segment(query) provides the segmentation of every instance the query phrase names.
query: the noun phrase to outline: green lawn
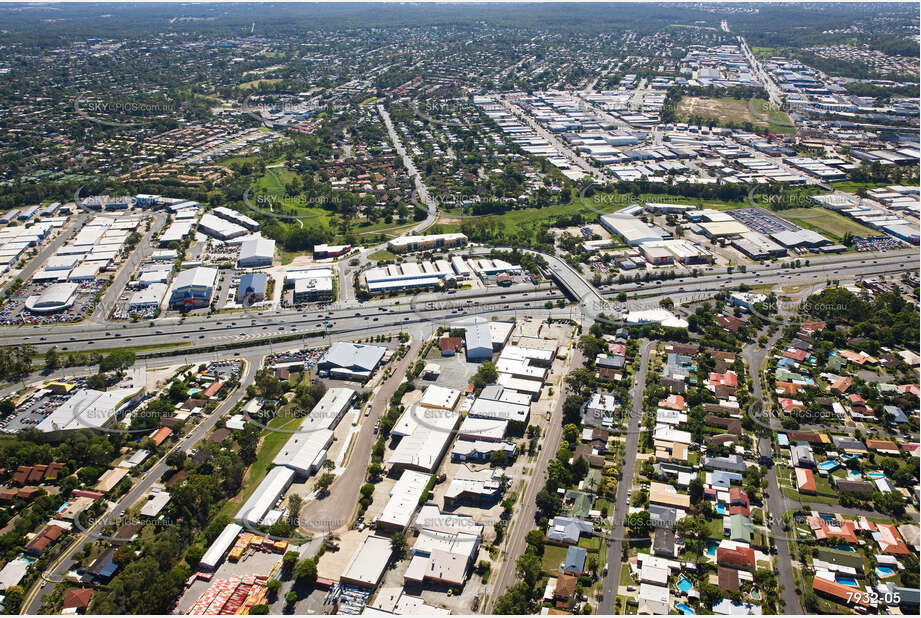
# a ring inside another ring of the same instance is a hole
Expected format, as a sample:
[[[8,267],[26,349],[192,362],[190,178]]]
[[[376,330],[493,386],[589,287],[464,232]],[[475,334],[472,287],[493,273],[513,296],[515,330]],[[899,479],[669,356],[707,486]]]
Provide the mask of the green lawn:
[[[856,236],[863,236],[874,235],[876,232],[836,212],[818,207],[812,208],[801,208],[789,209],[778,212],[779,215],[804,228],[812,230],[824,235],[833,240],[840,242],[847,231]]]
[[[274,458],[292,434],[264,429],[261,434],[262,440],[255,461],[248,469],[243,487],[237,496],[238,501],[225,503],[218,514],[232,517],[245,502],[264,478]],[[267,425],[273,429],[291,430],[298,426],[302,419],[283,415],[272,419]]]
[[[553,575],[559,574],[560,570],[560,566],[564,561],[569,548],[546,544],[544,547],[544,553],[542,559],[542,570],[547,573]]]

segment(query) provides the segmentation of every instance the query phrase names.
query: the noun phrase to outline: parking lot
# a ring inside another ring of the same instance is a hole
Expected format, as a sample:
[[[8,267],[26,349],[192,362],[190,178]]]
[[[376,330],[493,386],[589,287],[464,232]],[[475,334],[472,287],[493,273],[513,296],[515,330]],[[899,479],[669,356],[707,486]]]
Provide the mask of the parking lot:
[[[86,316],[95,304],[97,295],[103,288],[103,281],[79,282],[75,301],[72,306],[63,311],[47,314],[37,314],[26,309],[25,304],[29,297],[41,295],[46,289],[58,281],[43,282],[29,281],[7,300],[0,312],[0,324],[5,325],[30,324],[46,324],[76,321]]]
[[[31,397],[18,407],[16,411],[8,417],[0,420],[0,432],[15,434],[23,429],[35,426],[43,420],[61,405],[71,398],[71,394],[55,394],[48,390],[42,389],[34,393]],[[68,381],[76,384],[74,391],[85,387],[87,381],[83,378],[75,378]]]

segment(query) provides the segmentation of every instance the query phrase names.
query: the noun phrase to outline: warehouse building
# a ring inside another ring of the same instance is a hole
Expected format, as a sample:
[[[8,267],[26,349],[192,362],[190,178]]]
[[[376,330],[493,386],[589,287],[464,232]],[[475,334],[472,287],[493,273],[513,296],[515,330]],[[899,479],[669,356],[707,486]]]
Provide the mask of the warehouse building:
[[[206,307],[210,304],[217,277],[217,269],[206,267],[195,267],[180,272],[176,277],[170,300],[170,306],[174,308],[190,309]]]
[[[405,532],[408,528],[432,475],[411,470],[404,470],[399,479],[391,490],[389,499],[382,512],[377,518],[376,529],[379,533]]]
[[[356,344],[345,342],[337,342],[332,344],[320,360],[317,366],[322,377],[328,376],[335,378],[351,380],[367,380],[378,366],[386,353],[386,348],[377,346]]]
[[[332,301],[334,297],[332,277],[324,278],[299,278],[294,282],[293,301],[296,304],[310,302]]]
[[[819,234],[811,230],[801,229],[796,231],[788,230],[772,233],[771,238],[781,245],[788,248],[810,247],[819,247],[832,244],[832,242]]]
[[[320,427],[310,428],[306,418],[299,432],[292,435],[272,461],[273,465],[286,467],[301,477],[310,477],[322,464],[326,458],[327,452],[333,441],[334,431]],[[306,423],[309,429],[303,429]]]
[[[352,247],[351,245],[334,245],[322,244],[313,246],[313,256],[315,260],[322,259],[336,258],[347,254],[351,251]]]
[[[275,241],[261,236],[256,236],[242,242],[237,264],[237,268],[255,268],[271,266],[274,260],[275,246]]]
[[[278,466],[271,469],[246,502],[239,510],[234,519],[236,523],[245,526],[258,526],[281,499],[293,481],[295,476],[294,470],[285,466]]]
[[[265,273],[245,273],[240,278],[236,299],[238,304],[252,305],[250,304],[264,301],[269,276]]]
[[[248,234],[248,230],[242,226],[222,218],[216,216],[210,213],[206,213],[201,218],[199,222],[198,229],[201,233],[223,241],[227,241]]]
[[[787,250],[773,241],[767,236],[758,232],[751,231],[740,235],[731,241],[731,246],[739,251],[751,259],[767,259],[771,257],[781,257],[787,255]]]
[[[600,218],[601,225],[610,232],[622,238],[627,245],[636,247],[645,242],[658,241],[665,239],[662,234],[636,217],[619,213],[612,214],[602,215]]]
[[[393,551],[390,538],[375,535],[366,537],[359,548],[355,552],[340,577],[340,583],[344,585],[351,585],[363,588],[373,589],[377,587],[390,561]]]
[[[378,293],[436,286],[449,278],[455,278],[454,271],[446,260],[437,260],[433,262],[428,261],[420,262],[409,262],[368,269],[364,274],[368,291],[372,293]]]
[[[76,299],[76,294],[79,286],[75,283],[55,283],[46,288],[40,295],[29,296],[25,303],[26,309],[33,313],[40,314],[47,314],[54,313],[68,309],[73,305]]]
[[[394,470],[406,469],[429,473],[436,471],[450,443],[461,416],[456,412],[448,410],[434,410],[426,409],[414,405],[405,411],[391,431],[391,435],[400,438],[400,442],[391,452],[385,462],[388,467]]]
[[[243,530],[241,526],[235,523],[228,523],[223,530],[209,547],[200,560],[199,569],[206,572],[213,572],[223,560],[227,553],[233,545],[237,537]]]
[[[168,287],[165,283],[152,283],[132,293],[129,302],[129,309],[138,311],[145,310],[156,310],[162,302],[166,294]]]
[[[224,207],[217,207],[212,210],[213,214],[220,218],[246,229],[252,232],[259,231],[260,227],[259,223],[247,216],[235,210]]]
[[[102,427],[114,419],[118,419],[143,400],[144,389],[130,388],[117,388],[105,392],[93,389],[85,389],[73,392],[71,396],[37,424],[35,428],[44,433],[63,432]]]
[[[424,251],[458,247],[466,245],[468,240],[464,234],[456,233],[448,234],[425,235],[419,236],[405,236],[394,239],[388,242],[388,250],[394,253],[402,253]]]

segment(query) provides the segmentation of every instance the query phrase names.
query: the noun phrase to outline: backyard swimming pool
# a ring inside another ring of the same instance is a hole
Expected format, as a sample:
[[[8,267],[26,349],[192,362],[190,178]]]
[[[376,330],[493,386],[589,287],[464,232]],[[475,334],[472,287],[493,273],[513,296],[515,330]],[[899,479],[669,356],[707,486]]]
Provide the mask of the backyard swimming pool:
[[[714,509],[717,513],[721,515],[725,515],[726,513],[726,505],[720,502],[716,502]]]
[[[886,578],[891,576],[895,574],[895,570],[890,567],[884,566],[877,566],[875,570],[878,577],[882,578]]]
[[[839,584],[849,586],[856,586],[858,582],[854,578],[843,576],[839,574],[835,576],[835,581]]]
[[[827,460],[822,462],[817,465],[818,469],[828,472],[835,470],[840,465],[837,461],[833,460]]]
[[[693,609],[684,603],[678,603],[675,607],[685,615],[694,615],[695,613]]]
[[[706,545],[706,551],[707,555],[712,557],[716,555],[717,548],[719,544],[713,541],[708,541]]]
[[[691,590],[693,586],[692,582],[688,579],[686,577],[682,576],[677,585],[677,588],[682,592],[686,593]]]

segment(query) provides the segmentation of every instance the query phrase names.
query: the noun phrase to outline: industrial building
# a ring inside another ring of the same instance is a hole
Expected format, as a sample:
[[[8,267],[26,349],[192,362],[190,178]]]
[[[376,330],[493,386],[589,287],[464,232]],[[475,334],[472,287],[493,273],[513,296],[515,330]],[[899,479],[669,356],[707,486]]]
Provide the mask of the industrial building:
[[[334,296],[333,279],[333,273],[332,269],[325,267],[321,268],[290,269],[285,272],[284,288],[293,288],[293,296],[292,300],[295,304],[309,302],[319,302],[333,300]]]
[[[261,236],[255,236],[242,242],[236,268],[255,268],[271,266],[274,260],[275,246],[275,241]]]
[[[246,273],[241,276],[237,292],[237,302],[241,304],[250,304],[264,301],[268,279],[267,273]]]
[[[409,262],[368,269],[363,275],[369,292],[378,293],[436,286],[449,278],[455,278],[454,271],[446,260],[437,260],[433,262]]]
[[[392,470],[408,469],[431,473],[437,469],[453,437],[453,433],[460,419],[460,415],[456,412],[448,410],[428,410],[414,405],[405,411],[391,431],[391,435],[400,437],[400,442],[384,462]]]
[[[394,253],[402,253],[423,251],[458,247],[466,245],[468,241],[467,237],[463,234],[457,233],[451,233],[447,234],[426,235],[418,236],[405,236],[393,239],[388,242],[388,250]]]
[[[239,510],[234,518],[236,523],[246,526],[259,525],[281,499],[293,481],[295,476],[294,470],[285,466],[278,466],[271,469],[249,498]]]
[[[170,306],[174,308],[189,309],[207,307],[211,301],[217,277],[217,269],[208,267],[196,267],[182,271],[176,276],[170,300]]]
[[[336,258],[347,254],[351,251],[352,247],[351,245],[334,245],[322,244],[313,246],[313,256],[315,260],[322,259]]]
[[[659,232],[639,219],[630,215],[618,213],[601,215],[600,220],[601,224],[610,232],[622,238],[627,245],[636,247],[645,242],[664,240],[664,236]]]
[[[345,342],[337,342],[332,344],[320,360],[317,366],[321,376],[327,375],[334,378],[363,381],[370,377],[381,361],[387,349],[377,346],[356,344]]]
[[[767,259],[771,257],[781,257],[787,254],[787,250],[773,241],[767,236],[758,232],[751,231],[740,235],[731,241],[731,246],[741,252],[748,257],[752,259]]]
[[[74,303],[76,299],[76,293],[79,286],[75,283],[56,283],[47,287],[40,295],[30,296],[26,300],[25,305],[26,309],[33,313],[40,314],[47,314],[62,311],[71,307]]]
[[[117,388],[105,392],[93,389],[85,389],[73,392],[69,398],[49,414],[36,425],[37,430],[46,433],[64,432],[90,428],[99,428],[120,417],[139,403],[143,397],[143,389],[133,388]]]
[[[249,234],[247,228],[209,213],[205,213],[199,221],[198,230],[202,233],[222,241],[226,241]]]
[[[404,470],[398,481],[391,490],[389,499],[382,512],[377,518],[376,529],[380,532],[405,532],[409,526],[422,497],[432,476],[431,474],[408,470]]]
[[[259,231],[260,227],[259,223],[247,216],[235,210],[224,207],[217,207],[212,210],[213,214],[220,218],[253,232]]]
[[[333,441],[334,431],[355,397],[355,391],[347,388],[330,388],[301,423],[298,430],[288,440],[273,460],[273,465],[290,467],[299,477],[308,477],[318,469],[326,458],[327,450]]]
[[[224,529],[212,543],[200,560],[198,569],[207,572],[213,572],[219,565],[233,545],[237,537],[243,530],[241,526],[235,523],[228,523]]]
[[[349,585],[372,589],[377,587],[389,563],[393,551],[390,538],[373,535],[365,538],[361,545],[355,552],[340,577],[340,584]]]

